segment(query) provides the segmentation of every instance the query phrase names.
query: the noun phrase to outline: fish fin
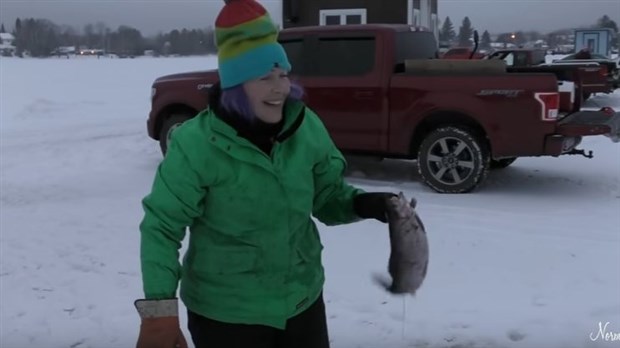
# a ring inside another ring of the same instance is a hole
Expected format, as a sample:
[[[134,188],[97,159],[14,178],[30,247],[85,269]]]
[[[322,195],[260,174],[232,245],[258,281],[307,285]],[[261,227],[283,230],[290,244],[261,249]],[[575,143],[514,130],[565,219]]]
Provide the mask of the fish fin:
[[[417,205],[417,200],[415,198],[411,198],[410,203],[409,201],[409,205],[410,207],[415,209]]]

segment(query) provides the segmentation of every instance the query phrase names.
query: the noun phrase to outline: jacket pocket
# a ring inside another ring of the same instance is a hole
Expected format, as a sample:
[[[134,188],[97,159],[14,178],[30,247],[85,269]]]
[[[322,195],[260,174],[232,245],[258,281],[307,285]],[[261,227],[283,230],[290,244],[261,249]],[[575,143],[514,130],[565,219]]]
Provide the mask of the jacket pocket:
[[[242,249],[230,247],[210,246],[197,252],[194,259],[194,263],[192,267],[196,273],[208,275],[230,275],[256,272],[258,268],[258,248],[246,247]]]
[[[321,253],[323,248],[317,231],[312,228],[308,228],[304,233],[303,237],[298,241],[296,248],[297,252],[301,258],[305,263],[321,263]]]

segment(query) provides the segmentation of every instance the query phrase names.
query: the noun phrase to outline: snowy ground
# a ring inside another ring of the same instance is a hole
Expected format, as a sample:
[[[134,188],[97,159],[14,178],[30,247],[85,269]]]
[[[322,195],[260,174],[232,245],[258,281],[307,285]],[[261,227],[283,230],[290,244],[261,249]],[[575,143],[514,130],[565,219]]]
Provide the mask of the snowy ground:
[[[404,191],[407,196],[416,196],[431,244],[431,260],[427,279],[416,298],[392,298],[371,282],[371,273],[385,271],[389,251],[386,226],[372,221],[331,228],[321,226],[327,279],[325,292],[333,348],[363,347],[476,348],[550,347],[567,348],[620,347],[620,341],[598,339],[599,323],[620,336],[620,146],[601,136],[585,140],[583,147],[594,151],[595,157],[523,158],[503,171],[493,172],[482,191],[465,195],[437,195],[421,184],[410,163],[398,161],[375,162],[351,158],[350,181],[368,190]],[[213,67],[214,58],[166,59],[0,59],[0,158],[1,164],[0,286],[1,302],[0,347],[102,348],[135,346],[140,321],[131,303],[142,295],[138,256],[140,201],[148,191],[160,156],[157,144],[145,135],[151,80],[162,74]],[[595,96],[587,105],[594,108],[609,105],[620,108],[620,93],[608,96]]]

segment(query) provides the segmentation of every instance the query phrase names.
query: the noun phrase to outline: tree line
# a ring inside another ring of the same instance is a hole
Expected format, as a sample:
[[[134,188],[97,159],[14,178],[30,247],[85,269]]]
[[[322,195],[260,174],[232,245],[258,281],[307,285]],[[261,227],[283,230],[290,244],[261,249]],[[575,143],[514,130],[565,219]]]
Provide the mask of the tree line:
[[[192,55],[211,54],[216,52],[213,29],[209,28],[205,29],[191,29],[173,30],[167,33],[161,33],[152,37],[146,37],[137,29],[123,24],[114,30],[101,22],[86,25],[80,33],[71,26],[58,25],[47,19],[27,18],[23,19],[17,18],[11,34],[15,37],[14,44],[17,56],[22,56],[25,51],[34,57],[45,57],[60,54],[59,47],[75,47],[76,52],[82,49],[91,49],[113,54],[128,56],[139,56],[144,54],[145,50],[151,50],[156,55]],[[3,23],[0,28],[0,32],[6,32]]]
[[[474,28],[468,16],[464,17],[457,33],[453,24],[449,16],[443,22],[439,35],[439,39],[440,43],[450,45],[456,45],[464,47],[468,47],[472,45],[472,41]],[[543,34],[537,31],[514,31],[516,32],[500,33],[497,37],[496,42],[507,44],[511,43],[517,45],[522,45],[528,42],[540,40],[545,40],[549,46],[555,46],[569,43],[565,37],[557,32]],[[618,48],[618,40],[617,40],[619,29],[617,23],[611,19],[608,15],[604,15],[596,21],[592,27],[601,28],[608,28],[612,29],[616,36],[616,40],[612,42]],[[480,39],[480,49],[491,49],[491,37],[488,31],[484,30]]]
[[[44,57],[59,54],[58,47],[74,47],[78,52],[81,48],[92,49],[102,52],[128,56],[142,56],[146,50],[150,50],[156,55],[193,55],[212,54],[216,52],[213,28],[173,30],[167,33],[161,33],[153,37],[144,37],[138,29],[125,25],[121,25],[115,30],[110,29],[107,25],[101,22],[86,25],[80,33],[71,26],[58,25],[47,19],[27,18],[23,19],[17,18],[12,33],[15,38],[14,44],[17,56],[22,56],[25,51],[35,57]],[[457,33],[449,15],[443,22],[439,35],[440,44],[455,45],[467,47],[471,46],[474,28],[469,17],[464,17]],[[522,45],[529,41],[545,40],[550,47],[567,44],[565,36],[554,33],[542,34],[536,31],[516,31],[508,33],[500,33],[497,37],[496,42],[508,44]],[[617,34],[619,29],[617,23],[604,14],[592,27],[599,27],[610,28]],[[480,39],[480,49],[491,49],[491,37],[488,31],[484,30]],[[7,32],[1,23],[0,32]],[[618,47],[618,40],[614,40],[614,45]]]

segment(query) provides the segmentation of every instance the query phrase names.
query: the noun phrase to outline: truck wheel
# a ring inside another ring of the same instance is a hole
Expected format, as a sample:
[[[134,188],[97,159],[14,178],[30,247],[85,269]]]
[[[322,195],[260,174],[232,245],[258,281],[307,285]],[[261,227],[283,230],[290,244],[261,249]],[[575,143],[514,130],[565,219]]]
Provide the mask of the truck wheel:
[[[183,114],[173,114],[168,117],[164,122],[162,126],[160,131],[159,142],[162,154],[165,155],[167,150],[167,147],[171,136],[175,129],[183,123],[191,118],[191,116]]]
[[[466,193],[471,191],[484,181],[488,173],[490,162],[490,155],[487,145],[475,136],[473,131],[466,128],[450,126],[437,129],[428,134],[421,144],[418,153],[418,170],[425,183],[434,190],[441,193]]]
[[[509,158],[505,158],[497,160],[493,160],[493,158],[490,162],[490,169],[501,169],[505,168],[509,166],[516,161],[517,157],[513,157]]]

